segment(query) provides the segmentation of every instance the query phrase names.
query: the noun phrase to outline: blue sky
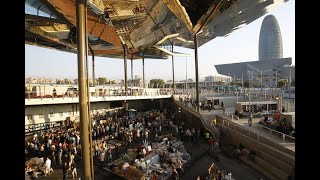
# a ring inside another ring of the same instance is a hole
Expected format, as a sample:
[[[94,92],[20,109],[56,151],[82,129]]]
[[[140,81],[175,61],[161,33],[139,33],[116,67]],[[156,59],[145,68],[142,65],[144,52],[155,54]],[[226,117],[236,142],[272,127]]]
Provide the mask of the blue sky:
[[[272,11],[253,22],[233,32],[228,37],[219,37],[214,39],[202,46],[198,48],[199,68],[200,80],[204,79],[205,76],[217,74],[214,65],[258,60],[258,45],[260,29],[263,19],[267,15],[271,14],[275,16],[279,24],[282,36],[283,46],[283,57],[292,57],[293,64],[295,64],[295,0],[290,0]],[[29,45],[25,45],[25,77],[69,78],[77,78],[77,58],[76,54],[68,53]],[[123,60],[99,57],[95,57],[95,77],[105,77],[108,79],[124,79],[124,73]],[[145,59],[145,71],[146,79],[160,78],[166,80],[172,79],[172,72],[171,57],[167,60],[163,60]],[[186,62],[188,78],[195,79],[195,75],[194,50],[174,47],[175,51],[191,53],[192,57],[175,57],[175,80],[184,80],[186,76]],[[133,60],[133,74],[142,77],[142,60]],[[131,79],[131,62],[129,59],[128,64],[128,79]],[[92,72],[91,56],[89,56],[89,73],[90,79]]]

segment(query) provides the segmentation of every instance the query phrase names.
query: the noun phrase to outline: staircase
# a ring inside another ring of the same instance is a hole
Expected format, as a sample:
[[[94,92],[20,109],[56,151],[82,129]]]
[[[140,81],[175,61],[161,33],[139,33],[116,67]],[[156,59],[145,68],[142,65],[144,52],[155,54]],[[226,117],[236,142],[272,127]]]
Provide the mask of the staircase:
[[[288,180],[288,177],[292,175],[295,164],[295,152],[288,149],[286,149],[282,146],[278,144],[273,143],[268,139],[264,139],[263,142],[257,140],[248,136],[244,133],[237,131],[234,127],[230,126],[231,127],[225,127],[228,131],[228,136],[223,140],[224,144],[228,144],[232,146],[236,146],[238,147],[240,143],[246,147],[242,151],[242,156],[238,156],[240,160],[267,177],[272,180]],[[254,160],[249,159],[250,149],[253,148],[256,150],[256,155]],[[218,119],[222,117],[217,117],[217,126],[221,127],[222,125]]]
[[[217,128],[211,125],[211,121],[209,121],[203,113],[199,112],[201,113],[198,112],[194,109],[190,107],[186,106],[182,103],[181,102],[176,100],[173,98],[174,103],[178,106],[182,108],[190,113],[194,115],[200,119],[205,129],[211,133],[215,141],[219,141],[220,136],[219,132]]]
[[[241,142],[245,147],[242,152],[243,155],[239,157],[240,160],[252,168],[256,170],[271,180],[288,180],[288,177],[294,173],[293,170],[295,166],[295,152],[269,140],[270,139],[260,136],[259,142],[258,140],[251,137],[258,136],[254,131],[249,136],[244,133],[237,131],[239,125],[225,118],[218,115],[205,114],[201,112],[200,113],[196,111],[192,108],[186,106],[182,103],[180,101],[174,100],[174,103],[178,106],[186,110],[199,118],[204,126],[213,136],[216,141],[220,138],[219,129],[223,128],[222,127],[222,118],[229,122],[232,125],[223,127],[227,134],[223,140],[223,144],[229,144],[229,148],[235,146],[238,146]],[[256,152],[256,156],[254,160],[252,160],[248,157],[251,148],[255,148]],[[217,122],[216,128],[211,125],[211,119],[216,115]],[[224,149],[227,150],[228,146],[224,146]]]

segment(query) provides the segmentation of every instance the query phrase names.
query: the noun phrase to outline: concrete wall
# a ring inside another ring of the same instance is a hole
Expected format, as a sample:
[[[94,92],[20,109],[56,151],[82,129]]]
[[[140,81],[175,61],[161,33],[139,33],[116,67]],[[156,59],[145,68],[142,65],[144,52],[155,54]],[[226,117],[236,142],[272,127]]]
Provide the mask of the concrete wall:
[[[31,106],[25,106],[25,125],[43,123],[53,122],[66,120],[67,117],[76,116],[74,115],[79,115],[79,105],[74,103],[70,103],[70,104],[47,105]],[[93,112],[96,110],[105,109],[110,109],[110,102],[97,102],[95,103],[91,103],[91,107],[90,107]],[[33,118],[30,120],[28,120],[28,115],[30,119],[30,115]]]
[[[221,104],[222,100],[223,101],[225,106],[228,107],[234,107],[236,102],[237,102],[237,96],[215,96],[215,94],[213,98],[214,100],[218,99],[220,104]],[[199,98],[201,102],[207,101],[205,100],[207,99],[212,99],[212,95],[211,97],[210,93],[207,97],[205,94],[201,94]],[[240,102],[244,101],[244,97],[239,95],[238,97],[238,101]]]
[[[70,103],[68,104],[62,104],[40,105],[25,105],[25,125],[42,123],[46,123],[58,121],[64,121],[68,117],[75,116],[79,115],[79,103]],[[160,101],[162,101],[162,108],[172,108],[171,104],[169,99],[156,99],[152,100],[148,100],[142,100],[128,101],[129,109],[131,108],[135,109],[139,111],[145,111],[153,109],[160,109]],[[93,113],[98,110],[111,109],[109,108],[121,107],[123,101],[114,101],[110,102],[90,102],[90,108]],[[28,120],[28,116],[32,116],[32,120]]]
[[[119,101],[123,101],[127,100],[128,101],[143,100],[167,99],[171,98],[171,95],[161,95],[157,96],[111,96],[99,96],[101,97],[91,96],[90,98],[90,102],[108,102]],[[64,97],[64,98],[42,98],[32,99],[25,99],[25,105],[43,105],[62,104],[73,103],[77,103],[79,102],[79,98],[77,97],[67,97],[69,98]]]
[[[176,110],[175,117],[175,124],[179,124],[183,121],[185,125],[185,128],[191,129],[192,128],[199,129],[197,128],[202,128],[203,126],[200,119],[196,116],[192,114],[185,110],[186,109],[181,108],[180,112],[180,114],[178,110]]]
[[[25,125],[42,123],[46,123],[58,121],[64,121],[68,117],[76,116],[79,115],[79,105],[76,103],[71,103],[69,104],[64,104],[42,105],[36,105],[38,106],[33,105],[25,106]],[[193,128],[197,129],[204,127],[200,119],[196,116],[190,113],[186,110],[182,108],[181,109],[179,114],[177,106],[173,103],[172,99],[156,99],[150,100],[143,100],[127,101],[129,109],[133,108],[139,111],[146,111],[154,109],[165,109],[172,110],[171,112],[175,113],[175,123],[177,124],[183,121],[185,125],[185,127],[190,129]],[[91,111],[94,112],[98,110],[108,109],[117,107],[121,107],[123,101],[113,101],[111,102],[91,102]],[[32,115],[32,120],[28,120],[28,115]],[[44,116],[40,118],[40,114]]]
[[[150,100],[150,99],[148,100],[143,100],[127,101],[128,103],[128,108],[130,109],[132,108],[137,110],[138,111],[146,111],[154,109],[161,109],[161,103],[160,103],[162,100],[162,108],[165,109],[165,108],[170,109],[172,108],[171,103],[170,104],[171,99],[156,99]]]

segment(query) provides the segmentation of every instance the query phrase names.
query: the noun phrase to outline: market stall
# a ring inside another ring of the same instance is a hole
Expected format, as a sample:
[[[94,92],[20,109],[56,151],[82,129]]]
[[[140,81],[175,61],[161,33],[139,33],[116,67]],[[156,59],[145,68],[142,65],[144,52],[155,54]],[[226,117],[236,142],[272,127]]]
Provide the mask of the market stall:
[[[286,114],[278,112],[274,112],[273,114],[265,114],[263,118],[259,121],[259,125],[260,124],[271,129],[281,132],[286,134],[291,135],[294,133],[294,128],[292,125],[292,119],[293,119],[291,114]]]
[[[158,141],[151,144],[150,146],[146,141],[140,151],[139,148],[135,149],[128,149],[126,154],[120,158],[108,164],[105,169],[126,179],[146,179],[151,178],[152,172],[157,172],[159,180],[168,179],[172,174],[172,168],[180,168],[190,159],[190,155],[187,153],[185,148],[182,142],[172,137],[167,136],[160,136]]]
[[[44,159],[43,157],[41,158],[35,157],[25,162],[26,170],[27,173],[30,178],[37,178],[45,174],[45,168]]]

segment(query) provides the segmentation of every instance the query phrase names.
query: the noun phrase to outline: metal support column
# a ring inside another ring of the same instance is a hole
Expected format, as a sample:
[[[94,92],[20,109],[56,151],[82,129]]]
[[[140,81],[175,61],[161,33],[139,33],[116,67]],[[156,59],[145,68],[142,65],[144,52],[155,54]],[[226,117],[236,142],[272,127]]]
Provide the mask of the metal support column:
[[[124,79],[125,83],[124,81],[125,85],[125,96],[128,96],[128,87],[127,72],[127,49],[125,45],[123,43],[124,58],[124,69],[125,81]],[[126,112],[128,109],[128,102],[126,101],[124,101],[124,105],[123,105]]]
[[[90,149],[89,138],[89,131],[88,106],[88,102],[86,88],[86,71],[85,67],[86,49],[86,40],[85,27],[86,29],[85,18],[86,20],[85,11],[86,5],[84,0],[76,0],[76,8],[77,30],[77,52],[78,68],[79,90],[79,100],[80,120],[81,152],[81,156],[82,170],[81,179],[86,180],[92,180],[91,173]]]
[[[133,56],[131,53],[131,86],[134,86],[133,73]]]
[[[248,87],[248,94],[249,108],[249,113],[251,117],[251,93],[250,86],[251,76],[252,76],[251,72],[249,72],[249,76],[248,85],[249,89]]]
[[[187,90],[188,86],[187,88],[188,81],[187,74],[187,56],[186,58],[186,77],[185,90],[185,94],[189,93],[188,92]]]
[[[291,77],[292,79],[291,74],[291,68],[290,66],[289,77],[289,98],[291,98],[291,84],[292,82]]]
[[[263,89],[262,91],[263,87],[263,75],[262,70],[260,70],[260,74],[261,84],[260,96],[260,100],[262,97],[262,93]]]
[[[127,75],[127,51],[125,45],[123,45],[124,57],[124,73],[125,77],[124,82],[125,80],[124,84],[125,82],[125,96],[129,95],[128,94],[128,90]]]
[[[196,81],[196,108],[199,113],[199,78],[198,63],[198,49],[197,34],[195,34],[194,37],[194,41],[195,57],[195,65]]]
[[[87,24],[87,8],[85,8],[85,23],[86,29],[85,27],[86,45],[86,60],[85,58],[86,66],[86,79],[87,87],[86,85],[87,95],[87,106],[89,125],[89,138],[90,156],[90,160],[91,170],[90,168],[91,174],[91,179],[94,179],[94,169],[93,158],[92,133],[91,134],[92,126],[92,121],[90,107],[90,93],[89,79],[88,54],[88,48],[87,50],[88,46],[92,53],[93,52],[90,46],[89,45],[88,41]],[[94,58],[94,54],[92,57]]]
[[[173,94],[175,94],[175,82],[174,69],[174,56],[172,55],[172,66],[173,80]],[[173,44],[171,44],[172,46],[172,52],[173,54]]]
[[[95,83],[95,61],[94,56],[95,58],[94,52],[91,47],[92,46],[89,46],[90,52],[91,50],[92,58],[92,83],[94,88],[96,84]]]
[[[29,82],[28,95],[28,100],[30,100],[30,97],[32,92],[32,88],[30,86],[30,82]]]
[[[44,82],[44,98],[46,98],[45,87],[46,81],[44,77],[43,76]]]
[[[145,70],[144,57],[144,53],[143,51],[142,58],[143,72],[143,88],[145,88]]]
[[[242,72],[242,77],[241,81],[242,87],[242,91],[244,94],[244,83],[243,78],[243,74]]]
[[[275,73],[276,73],[276,79],[275,88],[275,92],[277,92],[277,86],[278,82],[277,73],[277,69]]]

